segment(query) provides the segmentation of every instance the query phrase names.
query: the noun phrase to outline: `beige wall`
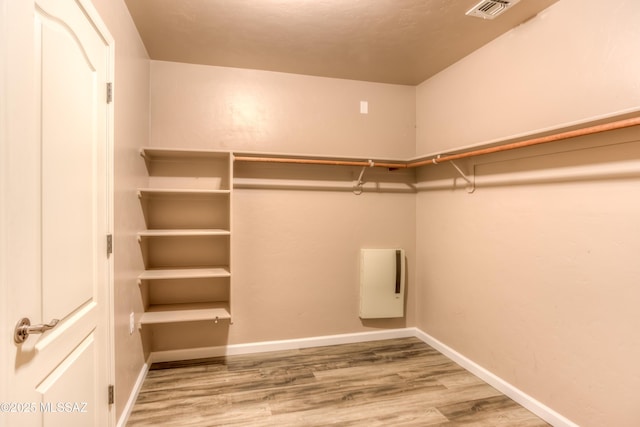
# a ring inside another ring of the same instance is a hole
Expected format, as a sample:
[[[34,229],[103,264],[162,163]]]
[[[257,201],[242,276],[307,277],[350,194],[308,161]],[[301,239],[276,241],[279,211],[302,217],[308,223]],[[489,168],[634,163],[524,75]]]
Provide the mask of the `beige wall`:
[[[155,146],[173,147],[180,144],[196,148],[214,148],[241,151],[256,151],[372,157],[396,157],[405,158],[413,155],[415,148],[415,87],[315,77],[281,73],[152,61],[151,66],[151,143]],[[360,101],[368,101],[369,114],[359,114]]]
[[[461,165],[469,174],[475,170],[477,189],[468,195],[452,167],[445,165],[424,167],[417,176],[421,191],[417,197],[416,254],[418,290],[417,326],[581,426],[640,426],[640,367],[640,338],[638,327],[640,229],[638,225],[640,178],[640,130],[631,129],[508,153],[477,158]],[[481,49],[420,86],[417,93],[418,154],[475,144],[640,108],[640,68],[638,23],[640,2],[622,0],[600,15],[595,1],[563,0],[532,20]],[[489,75],[497,76],[486,89],[476,85]]]
[[[235,273],[232,292],[235,325],[231,330],[231,340],[238,342],[251,342],[358,332],[368,330],[414,326],[414,248],[415,194],[390,194],[368,193],[357,196],[349,192],[238,190],[235,195],[234,214],[233,267]],[[359,248],[404,248],[407,252],[409,271],[407,290],[406,319],[363,321],[358,317],[359,291]]]
[[[594,0],[562,0],[544,11],[536,17],[499,38],[418,86],[417,91],[417,155],[423,155],[492,141],[640,109],[640,79],[638,79],[640,40],[636,24],[640,21],[640,3],[635,0],[618,0],[602,11],[601,4]]]
[[[367,171],[368,190],[358,197],[349,190],[360,169],[311,166],[269,166],[237,163],[235,175],[243,187],[234,189],[233,205],[231,304],[233,323],[230,327],[219,325],[193,339],[176,328],[165,326],[153,328],[152,350],[167,350],[185,346],[210,346],[320,336],[415,325],[413,294],[415,195],[410,184],[414,179],[413,173],[399,172]],[[151,143],[155,146],[221,149],[239,151],[314,153],[345,156],[406,158],[414,153],[415,88],[410,87],[247,70],[151,61]],[[410,272],[406,319],[362,322],[358,317],[359,249],[366,247],[406,248]],[[369,115],[359,114],[361,100],[369,101]],[[373,183],[394,192],[375,191]]]
[[[139,161],[139,147],[148,140],[149,92],[149,59],[123,0],[92,0],[97,10],[115,40],[115,59],[114,106],[115,121],[114,148],[114,212],[114,257],[115,279],[114,300],[116,392],[116,412],[119,419],[145,361],[140,334],[136,331],[133,335],[129,335],[129,313],[133,311],[139,315],[142,310],[140,291],[135,280],[143,268],[140,250],[134,234],[145,226],[135,189],[145,185],[147,181],[144,163]]]

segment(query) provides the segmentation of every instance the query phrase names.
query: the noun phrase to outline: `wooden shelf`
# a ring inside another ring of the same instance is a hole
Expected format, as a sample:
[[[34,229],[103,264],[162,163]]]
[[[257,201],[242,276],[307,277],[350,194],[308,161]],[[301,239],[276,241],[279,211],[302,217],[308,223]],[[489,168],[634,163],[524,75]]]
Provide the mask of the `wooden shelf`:
[[[180,279],[214,278],[221,278],[232,276],[228,267],[216,267],[214,268],[180,269],[165,269],[147,270],[140,274],[138,278],[140,280],[157,280]]]
[[[230,230],[216,229],[155,229],[153,230],[146,230],[138,233],[138,238],[159,237],[181,237],[204,236],[230,236]]]
[[[149,179],[149,187],[160,191],[169,190],[175,195],[179,189],[194,189],[218,191],[223,193],[231,191],[232,183],[232,174],[231,153],[223,151],[156,148],[143,148],[140,153],[144,160],[148,171]]]
[[[219,159],[224,160],[228,158],[230,154],[228,151],[207,150],[195,149],[181,149],[159,148],[145,147],[140,150],[140,155],[147,160],[168,160],[191,159]]]
[[[140,321],[141,326],[142,325],[170,323],[211,320],[211,321],[231,319],[228,303],[222,302],[214,302],[212,303],[198,303],[176,304],[151,305],[143,314]]]
[[[208,197],[220,195],[228,195],[232,192],[229,190],[217,190],[195,189],[159,188],[147,188],[143,189],[138,189],[138,197],[140,198],[158,196],[201,196]]]

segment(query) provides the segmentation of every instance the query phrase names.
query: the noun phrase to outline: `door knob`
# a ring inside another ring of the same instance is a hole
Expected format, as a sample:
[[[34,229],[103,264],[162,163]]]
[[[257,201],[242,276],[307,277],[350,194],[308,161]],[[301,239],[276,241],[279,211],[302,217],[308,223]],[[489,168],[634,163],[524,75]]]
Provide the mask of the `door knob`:
[[[16,325],[14,333],[14,341],[19,344],[24,342],[30,334],[39,334],[51,329],[55,327],[59,321],[59,319],[53,319],[50,323],[46,324],[31,325],[29,318],[22,318]]]

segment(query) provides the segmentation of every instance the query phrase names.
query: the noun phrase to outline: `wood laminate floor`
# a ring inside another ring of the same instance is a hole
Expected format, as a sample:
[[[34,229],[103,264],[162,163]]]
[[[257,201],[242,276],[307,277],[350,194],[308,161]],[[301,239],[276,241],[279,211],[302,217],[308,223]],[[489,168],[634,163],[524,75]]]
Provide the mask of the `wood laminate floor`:
[[[548,426],[545,422],[418,339],[398,339],[247,355],[153,364],[144,383],[127,425],[131,427],[144,426],[418,426]]]

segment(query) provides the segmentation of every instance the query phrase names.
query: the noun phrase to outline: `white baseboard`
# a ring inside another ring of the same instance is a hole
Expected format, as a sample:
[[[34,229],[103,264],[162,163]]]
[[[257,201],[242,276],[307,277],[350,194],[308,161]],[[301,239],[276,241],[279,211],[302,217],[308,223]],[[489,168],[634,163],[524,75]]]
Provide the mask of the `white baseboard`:
[[[181,350],[162,351],[151,353],[147,362],[143,367],[137,380],[131,395],[116,427],[124,427],[135,402],[143,382],[152,363],[203,358],[257,353],[343,344],[399,338],[416,337],[437,350],[464,368],[555,427],[580,427],[558,413],[448,346],[417,328],[408,328],[317,337],[252,343]]]
[[[118,427],[125,427],[132,410],[142,386],[151,365],[149,360],[145,363],[144,363],[138,376],[128,400],[126,404],[116,425]]]
[[[536,415],[555,427],[580,427],[576,424],[504,380],[426,333],[416,328],[414,336],[418,338],[437,350],[458,364],[507,396]]]
[[[262,342],[224,346],[196,348],[192,349],[151,352],[149,359],[150,363],[204,358],[278,351],[342,344],[410,337],[416,336],[413,328],[403,328],[388,330],[356,333],[296,339]]]

